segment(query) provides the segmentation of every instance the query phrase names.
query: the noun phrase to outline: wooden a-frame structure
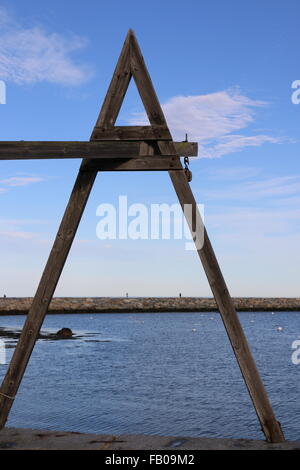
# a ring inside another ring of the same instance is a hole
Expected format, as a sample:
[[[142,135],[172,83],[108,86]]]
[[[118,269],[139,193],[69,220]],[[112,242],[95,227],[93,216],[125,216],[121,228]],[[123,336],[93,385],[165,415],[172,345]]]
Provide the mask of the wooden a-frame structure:
[[[50,254],[13,356],[0,390],[0,429],[4,426],[20,384],[61,273],[98,171],[121,171],[132,170],[153,171],[163,170],[168,171],[182,208],[188,203],[193,209],[193,220],[188,220],[190,228],[194,233],[201,229],[195,226],[197,220],[201,220],[196,203],[185,172],[179,157],[197,155],[196,144],[187,142],[177,143],[173,141],[133,31],[129,30],[107,93],[89,142],[0,142],[0,159],[55,158],[83,158],[74,186]],[[227,288],[205,228],[204,233],[203,246],[197,250],[219,310],[236,358],[267,441],[276,443],[284,441],[284,436],[279,423],[276,419]],[[114,126],[132,75],[149,118],[150,126]]]

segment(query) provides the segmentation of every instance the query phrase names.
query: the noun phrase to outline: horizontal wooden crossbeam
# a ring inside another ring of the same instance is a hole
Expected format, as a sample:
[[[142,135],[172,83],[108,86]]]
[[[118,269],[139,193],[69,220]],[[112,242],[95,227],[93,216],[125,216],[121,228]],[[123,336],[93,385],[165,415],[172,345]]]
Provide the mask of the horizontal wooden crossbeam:
[[[37,141],[0,141],[0,160],[39,159],[85,158],[99,158],[103,159],[116,158],[139,158],[144,157],[151,158],[155,156],[161,158],[169,157],[172,155],[160,155],[157,141],[151,142],[135,141]],[[176,154],[172,156],[197,156],[197,143],[187,142],[174,142]]]
[[[146,157],[130,159],[118,158],[103,159],[87,160],[85,164],[85,161],[82,166],[82,170],[91,171],[91,170],[102,171],[159,171],[182,170],[182,166],[179,157],[165,157],[163,158],[155,156],[148,156]]]
[[[110,128],[106,128],[100,127],[95,126],[92,136],[92,140],[130,140],[134,141],[141,140],[147,141],[148,140],[173,140],[170,133],[166,126],[115,126]]]

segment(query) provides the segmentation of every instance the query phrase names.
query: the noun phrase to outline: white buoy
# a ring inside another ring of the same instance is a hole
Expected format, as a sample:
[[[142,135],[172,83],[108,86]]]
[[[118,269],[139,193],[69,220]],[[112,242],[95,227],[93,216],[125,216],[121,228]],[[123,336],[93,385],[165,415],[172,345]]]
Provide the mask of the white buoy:
[[[283,331],[283,327],[277,327],[277,331]]]
[[[192,332],[196,332],[197,331],[195,327],[194,329],[193,327]]]

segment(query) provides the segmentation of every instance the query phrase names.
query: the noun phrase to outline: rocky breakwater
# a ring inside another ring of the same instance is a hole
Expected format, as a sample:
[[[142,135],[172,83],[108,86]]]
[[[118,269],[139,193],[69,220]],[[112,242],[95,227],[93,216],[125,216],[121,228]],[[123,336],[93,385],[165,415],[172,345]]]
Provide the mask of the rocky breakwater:
[[[156,298],[152,297],[144,298],[120,298],[98,297],[80,297],[76,298],[72,297],[59,298],[55,298],[51,301],[48,313],[115,313],[138,312],[194,312],[217,311],[217,307],[214,298],[175,297]],[[235,306],[238,311],[300,311],[300,298],[256,298],[233,298]],[[0,299],[0,315],[6,315],[27,314],[32,302],[32,298],[11,298],[7,297]]]

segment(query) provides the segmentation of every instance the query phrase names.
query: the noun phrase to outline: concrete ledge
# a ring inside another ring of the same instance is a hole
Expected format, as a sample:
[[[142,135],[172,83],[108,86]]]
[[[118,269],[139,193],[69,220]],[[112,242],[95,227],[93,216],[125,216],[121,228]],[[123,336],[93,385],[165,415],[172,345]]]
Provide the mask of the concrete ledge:
[[[53,431],[11,428],[4,428],[0,433],[0,450],[108,450],[199,450],[300,450],[300,441],[289,441],[279,444],[271,444],[264,441],[257,440],[237,439],[201,438],[163,436],[127,435],[109,435],[85,434],[73,432]]]

